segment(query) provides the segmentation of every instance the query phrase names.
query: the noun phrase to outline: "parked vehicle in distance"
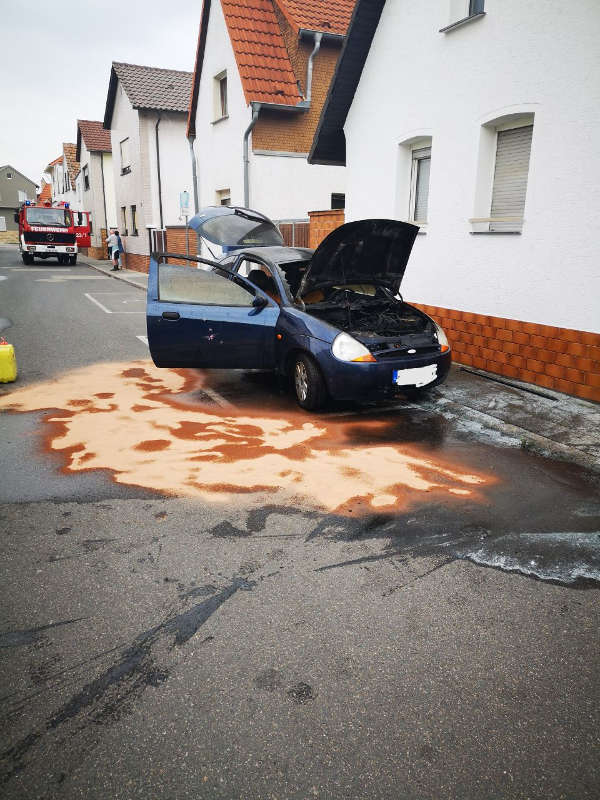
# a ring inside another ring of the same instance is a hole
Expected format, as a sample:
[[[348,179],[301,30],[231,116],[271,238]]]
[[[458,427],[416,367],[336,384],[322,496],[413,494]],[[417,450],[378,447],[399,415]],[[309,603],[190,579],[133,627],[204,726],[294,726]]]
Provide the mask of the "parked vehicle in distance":
[[[35,258],[46,259],[53,256],[62,265],[76,265],[79,246],[87,247],[91,245],[90,232],[89,212],[73,212],[67,202],[52,206],[49,201],[38,203],[27,200],[15,213],[14,218],[19,226],[19,248],[24,265],[32,265]]]
[[[315,251],[285,246],[276,225],[257,211],[233,207],[209,207],[189,222],[203,238],[222,247],[227,254],[219,261],[188,257],[191,266],[198,262],[202,270],[166,263],[169,254],[152,254],[150,266],[147,302],[147,325],[150,353],[157,367],[189,367],[273,370],[291,378],[298,404],[309,411],[322,407],[328,399],[371,399],[401,391],[418,392],[444,382],[451,365],[451,349],[443,330],[426,314],[403,301],[399,289],[418,228],[407,223],[383,219],[350,222],[333,231]]]

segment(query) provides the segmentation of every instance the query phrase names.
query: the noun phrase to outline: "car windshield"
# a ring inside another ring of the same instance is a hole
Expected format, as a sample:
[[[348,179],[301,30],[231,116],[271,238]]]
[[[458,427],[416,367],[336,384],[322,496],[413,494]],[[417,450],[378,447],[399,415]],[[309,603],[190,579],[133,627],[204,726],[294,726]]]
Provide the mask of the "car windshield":
[[[214,243],[229,247],[241,247],[281,245],[282,241],[278,229],[270,222],[256,217],[236,209],[234,214],[223,216],[217,216],[202,223],[201,235]]]
[[[69,227],[72,223],[71,212],[62,208],[45,208],[31,207],[27,209],[27,222],[30,224],[57,227]]]

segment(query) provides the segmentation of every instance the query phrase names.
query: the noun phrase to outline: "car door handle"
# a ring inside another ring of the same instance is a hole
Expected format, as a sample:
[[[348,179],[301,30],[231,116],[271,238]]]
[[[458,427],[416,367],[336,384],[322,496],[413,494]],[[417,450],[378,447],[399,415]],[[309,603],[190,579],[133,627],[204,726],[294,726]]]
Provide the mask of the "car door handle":
[[[173,311],[165,311],[161,314],[163,319],[175,321],[180,319],[180,315],[179,312]]]

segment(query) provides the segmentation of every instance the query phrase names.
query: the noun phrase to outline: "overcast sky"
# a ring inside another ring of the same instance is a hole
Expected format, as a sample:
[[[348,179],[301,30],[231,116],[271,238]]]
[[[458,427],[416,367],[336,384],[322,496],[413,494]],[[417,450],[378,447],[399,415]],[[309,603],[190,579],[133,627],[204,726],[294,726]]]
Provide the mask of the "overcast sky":
[[[76,119],[103,120],[111,62],[117,61],[192,71],[201,9],[201,0],[174,3],[163,0],[83,0],[67,4],[35,0],[0,0],[2,23],[2,79],[0,83],[0,165],[9,164],[39,184],[45,165],[62,153],[62,141],[76,142]]]

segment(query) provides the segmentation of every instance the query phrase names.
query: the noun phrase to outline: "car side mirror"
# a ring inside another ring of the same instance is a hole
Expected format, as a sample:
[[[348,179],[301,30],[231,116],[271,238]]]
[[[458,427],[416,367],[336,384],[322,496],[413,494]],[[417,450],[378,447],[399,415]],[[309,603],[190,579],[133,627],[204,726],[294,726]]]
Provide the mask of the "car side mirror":
[[[260,295],[256,295],[251,305],[258,310],[262,310],[268,303],[267,299]]]

